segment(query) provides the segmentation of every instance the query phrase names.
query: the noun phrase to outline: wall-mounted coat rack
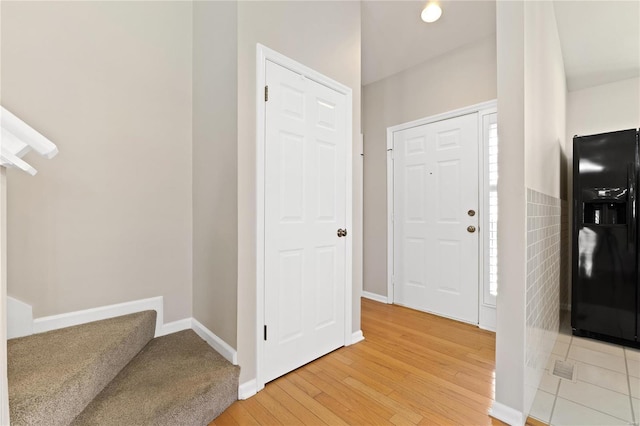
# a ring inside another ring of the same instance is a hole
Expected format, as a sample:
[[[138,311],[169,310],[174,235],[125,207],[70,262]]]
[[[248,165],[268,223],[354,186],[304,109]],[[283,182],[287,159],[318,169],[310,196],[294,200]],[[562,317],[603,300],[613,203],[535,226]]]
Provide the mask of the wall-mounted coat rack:
[[[39,154],[48,159],[53,158],[58,152],[56,145],[33,128],[3,107],[0,107],[0,126],[1,130],[0,141],[0,166],[19,168],[33,176],[37,173],[36,169],[22,159],[23,156],[32,149]]]

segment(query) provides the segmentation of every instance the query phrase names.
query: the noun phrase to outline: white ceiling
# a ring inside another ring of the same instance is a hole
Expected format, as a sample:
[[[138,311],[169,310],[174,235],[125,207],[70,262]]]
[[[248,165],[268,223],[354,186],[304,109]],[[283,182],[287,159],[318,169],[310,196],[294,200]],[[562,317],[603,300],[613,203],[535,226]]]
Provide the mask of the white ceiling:
[[[441,19],[434,24],[426,24],[420,20],[420,13],[427,1],[396,1],[362,1],[362,85],[369,84],[404,70],[495,33],[495,1],[475,0],[440,0],[443,11]],[[639,76],[640,72],[640,1],[590,0],[573,1],[555,0],[554,4],[565,68],[568,89],[573,90]]]
[[[397,1],[362,1],[362,84],[366,85],[412,67],[449,51],[463,46],[495,33],[495,1],[476,1],[440,0],[443,12],[442,16],[436,23],[426,24],[420,18],[420,13],[428,1]]]
[[[634,77],[640,76],[640,1],[556,1],[554,3],[567,80],[567,87],[570,91]]]

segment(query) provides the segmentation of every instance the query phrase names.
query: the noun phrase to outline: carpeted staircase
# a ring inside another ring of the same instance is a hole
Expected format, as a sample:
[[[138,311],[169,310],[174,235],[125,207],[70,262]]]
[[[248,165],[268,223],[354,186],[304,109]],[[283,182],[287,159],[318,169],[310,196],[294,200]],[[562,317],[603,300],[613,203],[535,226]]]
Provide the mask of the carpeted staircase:
[[[138,313],[10,340],[8,342],[8,372],[11,425],[20,425],[206,425],[237,399],[239,367],[233,366],[190,329],[154,339],[156,311],[146,311]]]

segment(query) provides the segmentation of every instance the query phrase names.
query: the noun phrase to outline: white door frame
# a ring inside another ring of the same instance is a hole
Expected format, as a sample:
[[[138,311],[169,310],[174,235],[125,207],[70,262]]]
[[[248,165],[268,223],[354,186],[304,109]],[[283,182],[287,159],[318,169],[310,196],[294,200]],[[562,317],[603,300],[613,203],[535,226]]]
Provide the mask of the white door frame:
[[[387,128],[387,303],[394,304],[394,287],[393,283],[394,275],[394,175],[393,150],[393,139],[394,133],[411,128],[474,113],[478,113],[479,118],[478,123],[479,151],[478,149],[479,194],[480,206],[486,208],[483,200],[485,195],[484,181],[488,172],[485,168],[485,157],[482,128],[484,115],[497,112],[497,100],[492,100],[424,118],[393,126]],[[478,291],[479,309],[482,309],[483,301],[484,261],[484,234],[479,240],[479,265],[478,278],[479,286]],[[480,211],[482,219],[487,212]],[[480,225],[478,231],[483,232]],[[478,224],[484,224],[483,219]]]
[[[264,342],[263,338],[264,314],[265,232],[265,115],[266,106],[264,89],[266,84],[266,60],[277,64],[338,92],[346,96],[346,180],[347,184],[346,193],[346,228],[349,232],[345,241],[346,245],[345,284],[345,317],[344,346],[352,344],[352,238],[353,234],[352,208],[353,198],[352,177],[353,168],[352,151],[352,113],[353,105],[351,88],[329,78],[312,69],[260,44],[257,44],[256,67],[256,214],[257,218],[256,227],[256,390],[261,390],[265,384],[263,370]]]

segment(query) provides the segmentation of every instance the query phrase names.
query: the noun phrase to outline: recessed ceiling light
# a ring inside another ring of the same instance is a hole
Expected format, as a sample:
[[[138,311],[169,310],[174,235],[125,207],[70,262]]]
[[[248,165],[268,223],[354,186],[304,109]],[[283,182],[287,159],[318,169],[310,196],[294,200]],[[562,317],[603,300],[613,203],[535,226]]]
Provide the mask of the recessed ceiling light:
[[[442,14],[442,10],[438,4],[432,2],[427,5],[421,14],[421,19],[425,22],[432,23],[438,20]]]

